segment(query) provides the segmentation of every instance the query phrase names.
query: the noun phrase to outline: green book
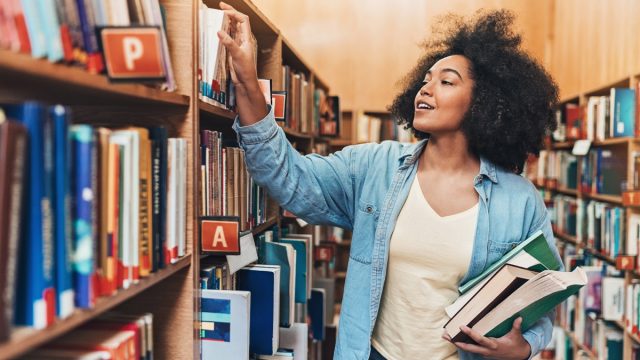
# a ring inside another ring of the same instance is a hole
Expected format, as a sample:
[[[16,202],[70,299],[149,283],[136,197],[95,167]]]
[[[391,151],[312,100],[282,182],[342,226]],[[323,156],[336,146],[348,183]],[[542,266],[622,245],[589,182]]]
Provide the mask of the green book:
[[[560,269],[560,264],[555,256],[541,230],[538,230],[528,238],[509,251],[501,258],[486,269],[479,275],[460,286],[459,289],[460,294],[464,294],[490,275],[494,273],[507,262],[511,263],[515,265],[538,271],[549,270],[556,270]],[[525,252],[532,257],[523,256],[522,258],[533,258],[536,262],[527,261],[527,264],[516,262],[518,261],[511,262],[509,261],[520,255]]]
[[[473,343],[472,339],[459,330],[459,325],[464,324],[487,337],[501,337],[508,333],[512,328],[514,320],[518,317],[523,317],[522,331],[526,331],[542,317],[556,306],[578,291],[583,286],[587,283],[587,277],[583,269],[579,267],[571,272],[565,272],[546,270],[537,274],[513,290],[513,285],[510,289],[480,292],[469,301],[462,310],[452,318],[445,328],[454,342],[462,342]],[[495,283],[498,278],[494,276],[483,287],[496,287]],[[511,291],[509,295],[493,301],[495,294],[503,294]],[[514,284],[509,281],[504,281],[504,284]],[[505,272],[501,270],[498,274]],[[469,307],[473,311],[468,311]]]

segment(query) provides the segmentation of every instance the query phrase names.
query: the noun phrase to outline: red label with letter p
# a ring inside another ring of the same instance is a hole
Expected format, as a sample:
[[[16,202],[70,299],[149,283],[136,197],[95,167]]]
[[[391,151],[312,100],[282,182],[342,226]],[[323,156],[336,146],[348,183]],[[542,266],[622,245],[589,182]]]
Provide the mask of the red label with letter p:
[[[160,29],[151,27],[131,28],[124,27],[122,28],[103,28],[101,31],[102,46],[104,53],[106,65],[109,77],[115,80],[142,80],[146,79],[153,80],[161,80],[165,78],[164,63],[162,55],[162,39]]]

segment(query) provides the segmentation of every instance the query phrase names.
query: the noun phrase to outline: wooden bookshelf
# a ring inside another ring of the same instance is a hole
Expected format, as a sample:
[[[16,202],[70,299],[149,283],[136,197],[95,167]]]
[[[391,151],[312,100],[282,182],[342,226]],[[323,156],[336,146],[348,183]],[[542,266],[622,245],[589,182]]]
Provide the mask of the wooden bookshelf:
[[[19,328],[13,333],[10,341],[0,344],[0,358],[13,358],[24,354],[30,350],[39,346],[65,333],[78,327],[126,301],[142,293],[151,287],[160,283],[174,274],[188,267],[191,263],[191,255],[187,255],[174,264],[168,266],[164,269],[155,273],[126,289],[121,289],[115,296],[98,298],[94,309],[84,310],[77,309],[70,317],[58,321],[48,328],[41,330],[37,330],[25,327]]]
[[[264,223],[259,225],[252,229],[253,236],[254,235],[256,235],[265,231],[269,229],[278,223],[278,219],[277,217],[273,217],[269,219]]]
[[[620,196],[612,195],[594,194],[590,194],[582,193],[582,196],[586,198],[603,202],[607,202],[615,205],[622,206],[622,197]]]
[[[289,128],[283,127],[283,129],[288,138],[296,140],[310,140],[315,137],[314,136],[310,134],[303,133]]]
[[[230,120],[234,120],[236,116],[234,112],[211,104],[201,100],[198,100],[198,107],[201,113],[201,118],[209,117],[213,118],[218,121]]]
[[[105,75],[94,75],[78,67],[50,63],[43,59],[35,59],[30,56],[0,49],[0,95],[4,98],[13,98],[18,100],[25,97],[53,101],[71,105],[82,104],[99,104],[110,103],[143,105],[188,106],[190,101],[189,96],[175,92],[171,93],[152,87],[139,84],[121,84],[111,83]]]
[[[581,343],[578,340],[572,332],[566,329],[562,329],[564,330],[566,335],[570,340],[574,346],[575,349],[581,351],[586,355],[590,358],[588,359],[596,360],[598,359],[597,355],[590,349],[585,346]],[[578,357],[580,355],[576,354],[574,356]]]

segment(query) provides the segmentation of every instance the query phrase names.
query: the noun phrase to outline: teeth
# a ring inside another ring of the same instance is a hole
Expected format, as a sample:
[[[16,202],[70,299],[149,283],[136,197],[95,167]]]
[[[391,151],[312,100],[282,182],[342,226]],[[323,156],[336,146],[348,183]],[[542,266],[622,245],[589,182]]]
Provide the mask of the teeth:
[[[433,107],[427,104],[423,103],[419,103],[417,107],[420,109],[433,109]]]

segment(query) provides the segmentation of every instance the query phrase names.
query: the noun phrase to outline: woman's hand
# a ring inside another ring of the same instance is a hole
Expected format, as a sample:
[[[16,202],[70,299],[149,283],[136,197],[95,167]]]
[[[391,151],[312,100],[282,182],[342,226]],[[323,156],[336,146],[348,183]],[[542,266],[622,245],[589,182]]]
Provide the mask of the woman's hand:
[[[235,90],[237,107],[240,118],[241,124],[245,126],[255,123],[266,116],[267,112],[266,102],[259,86],[255,67],[253,45],[249,20],[248,16],[239,12],[229,5],[221,1],[220,6],[230,20],[230,29],[233,35],[233,39],[229,34],[224,31],[218,31],[217,35],[231,57],[230,66],[230,71]]]
[[[475,353],[492,359],[505,360],[521,360],[529,358],[531,351],[530,345],[523,337],[521,331],[522,318],[520,317],[514,321],[511,331],[505,335],[499,338],[494,338],[486,337],[474,330],[465,326],[461,327],[462,332],[466,334],[475,341],[477,345],[459,342],[453,343],[459,348],[464,351]],[[444,339],[450,340],[446,334]]]

